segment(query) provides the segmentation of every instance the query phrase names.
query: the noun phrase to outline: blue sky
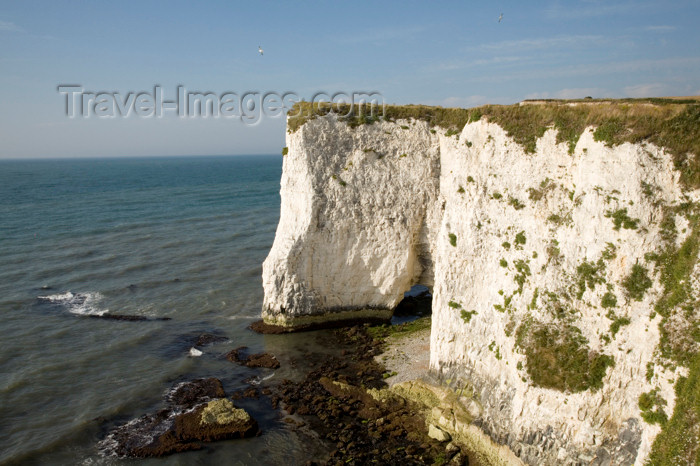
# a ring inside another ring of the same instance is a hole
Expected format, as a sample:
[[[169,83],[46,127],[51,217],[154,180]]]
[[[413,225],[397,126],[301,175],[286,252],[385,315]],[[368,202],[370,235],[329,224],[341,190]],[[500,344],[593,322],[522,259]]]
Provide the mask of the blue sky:
[[[59,84],[80,84],[86,91],[131,92],[151,91],[158,83],[167,98],[174,96],[178,83],[190,90],[222,92],[293,92],[308,99],[316,92],[379,91],[388,103],[413,103],[468,107],[487,103],[508,104],[527,98],[622,97],[700,95],[700,1],[572,1],[418,2],[342,2],[191,2],[177,1],[101,2],[30,1],[0,1],[0,158],[177,155],[205,155],[278,153],[284,144],[284,119],[264,118],[253,127],[233,118],[179,118],[174,114],[159,118],[66,118],[64,97],[56,91]],[[266,50],[262,57],[256,52],[259,44]]]

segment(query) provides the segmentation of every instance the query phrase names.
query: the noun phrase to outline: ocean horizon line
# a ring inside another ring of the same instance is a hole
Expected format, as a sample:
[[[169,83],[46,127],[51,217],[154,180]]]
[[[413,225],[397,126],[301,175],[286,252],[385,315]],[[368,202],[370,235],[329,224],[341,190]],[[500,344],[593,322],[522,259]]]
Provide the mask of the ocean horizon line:
[[[135,155],[113,156],[85,156],[65,157],[61,156],[53,157],[24,157],[0,158],[0,163],[7,162],[25,162],[56,161],[112,161],[124,159],[135,160],[158,159],[170,159],[199,158],[203,159],[214,158],[253,157],[282,157],[282,154],[264,153],[257,154],[190,154],[168,155]]]

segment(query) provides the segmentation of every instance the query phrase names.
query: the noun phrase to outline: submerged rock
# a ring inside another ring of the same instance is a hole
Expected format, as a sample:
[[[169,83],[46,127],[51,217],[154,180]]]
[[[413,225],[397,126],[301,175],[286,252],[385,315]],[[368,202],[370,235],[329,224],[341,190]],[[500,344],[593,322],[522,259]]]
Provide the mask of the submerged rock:
[[[114,429],[100,444],[103,454],[123,457],[159,457],[179,452],[204,448],[202,443],[228,439],[249,437],[258,434],[257,422],[244,410],[236,407],[230,400],[226,399],[222,384],[217,378],[195,380],[178,385],[167,397],[168,407],[155,413],[142,416]]]
[[[225,357],[230,361],[244,365],[251,368],[265,368],[276,369],[280,367],[280,363],[275,356],[268,353],[259,353],[251,355],[246,354],[247,347],[240,347],[227,353]]]
[[[206,332],[199,335],[196,340],[194,346],[197,347],[201,347],[210,345],[216,343],[224,342],[229,340],[229,338],[225,336],[212,333],[206,333]]]
[[[163,349],[163,354],[169,358],[180,358],[184,355],[193,356],[203,351],[205,347],[229,340],[219,329],[214,329],[210,331],[201,331],[203,330],[192,331],[171,336],[171,339]]]
[[[92,314],[87,316],[87,317],[95,319],[111,320],[124,321],[166,321],[173,320],[169,317],[158,317],[152,318],[144,316],[136,315],[127,315],[106,313],[104,314]]]
[[[280,367],[280,363],[275,356],[268,353],[260,353],[249,356],[245,364],[249,367],[261,367],[275,369]]]
[[[196,403],[216,398],[221,398],[226,396],[221,381],[215,378],[209,378],[205,379],[197,379],[179,384],[167,395],[167,400],[174,405],[182,407],[191,407]]]

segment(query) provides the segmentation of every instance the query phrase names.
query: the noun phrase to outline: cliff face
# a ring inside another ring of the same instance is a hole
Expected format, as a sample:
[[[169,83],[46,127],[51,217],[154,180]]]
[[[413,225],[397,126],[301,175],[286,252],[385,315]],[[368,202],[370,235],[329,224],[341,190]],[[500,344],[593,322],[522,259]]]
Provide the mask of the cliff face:
[[[354,129],[332,118],[322,118],[313,121],[288,136],[289,155],[285,156],[281,186],[281,217],[273,247],[263,266],[265,296],[263,316],[268,323],[297,326],[320,321],[374,317],[387,319],[413,283],[433,284],[433,247],[441,216],[439,203],[440,161],[439,138],[430,134],[427,123],[418,123],[406,132],[395,124],[383,123]]]
[[[670,207],[695,200],[696,192],[684,192],[669,152],[648,143],[609,146],[594,139],[594,128],[587,128],[573,146],[558,142],[555,129],[547,130],[529,154],[499,126],[484,119],[467,124],[456,134],[419,120],[384,121],[353,127],[331,115],[310,120],[288,135],[281,187],[282,211],[274,245],[263,267],[264,320],[271,324],[296,327],[314,323],[357,318],[386,318],[413,284],[425,284],[433,290],[431,368],[459,392],[479,426],[496,441],[507,445],[527,463],[563,463],[627,464],[643,462],[660,427],[642,420],[638,399],[645,392],[664,402],[650,408],[662,415],[673,412],[673,383],[685,368],[659,364],[660,318],[653,306],[665,291],[650,255],[668,248],[669,241],[679,246],[693,230],[686,218]],[[697,279],[686,290],[697,299]],[[676,225],[669,240],[669,223]],[[691,276],[700,277],[696,266]]]

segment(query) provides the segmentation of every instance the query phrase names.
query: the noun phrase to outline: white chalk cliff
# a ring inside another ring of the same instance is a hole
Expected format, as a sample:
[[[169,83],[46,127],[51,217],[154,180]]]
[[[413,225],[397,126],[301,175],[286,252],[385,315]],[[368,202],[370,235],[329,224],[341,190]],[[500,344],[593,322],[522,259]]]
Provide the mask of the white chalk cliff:
[[[460,393],[478,425],[497,442],[509,446],[526,464],[642,464],[660,428],[641,419],[638,396],[655,388],[666,401],[665,411],[670,415],[674,401],[673,383],[683,369],[663,369],[653,358],[660,336],[653,304],[663,287],[644,255],[661,249],[660,225],[666,205],[673,205],[696,193],[684,193],[669,153],[649,143],[612,146],[593,140],[593,128],[585,129],[571,155],[565,143],[557,144],[554,128],[538,140],[535,153],[528,153],[499,126],[483,119],[468,124],[456,136],[420,120],[384,121],[353,127],[331,115],[311,119],[288,135],[281,184],[281,217],[271,252],[263,265],[264,321],[270,324],[294,327],[335,320],[387,318],[413,284],[424,284],[433,290],[430,368]],[[570,331],[592,364],[599,358],[602,380],[569,385],[562,390],[537,380],[535,365],[537,338],[565,339]],[[635,300],[624,286],[637,264],[644,267],[651,282]],[[678,216],[678,242],[684,239],[683,218]]]

